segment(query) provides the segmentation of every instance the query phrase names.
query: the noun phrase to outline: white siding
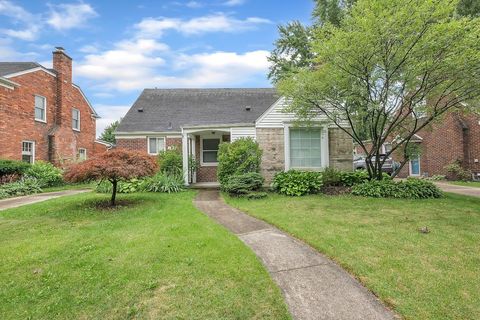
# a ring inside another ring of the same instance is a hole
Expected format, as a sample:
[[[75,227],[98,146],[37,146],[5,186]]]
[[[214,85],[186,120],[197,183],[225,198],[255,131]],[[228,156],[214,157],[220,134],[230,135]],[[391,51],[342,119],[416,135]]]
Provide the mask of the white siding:
[[[296,118],[294,113],[289,113],[283,112],[284,108],[288,106],[288,103],[285,98],[281,98],[272,106],[257,120],[256,125],[257,128],[283,128],[285,123],[294,122]],[[328,119],[324,116],[319,116],[315,121],[325,121]]]
[[[253,127],[232,127],[231,130],[231,141],[234,141],[240,138],[251,137],[254,139],[256,138],[256,131],[255,127],[251,126]]]

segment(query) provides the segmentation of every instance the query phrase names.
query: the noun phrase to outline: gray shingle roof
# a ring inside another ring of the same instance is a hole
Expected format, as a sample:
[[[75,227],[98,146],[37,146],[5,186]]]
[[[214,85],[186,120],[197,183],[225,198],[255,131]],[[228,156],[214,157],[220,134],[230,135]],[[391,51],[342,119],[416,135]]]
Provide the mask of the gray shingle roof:
[[[182,126],[191,126],[253,123],[266,110],[280,98],[274,88],[234,89],[145,89],[127,113],[117,128],[117,132],[179,132]],[[250,110],[245,110],[248,105]],[[144,112],[138,112],[141,108]]]
[[[41,65],[35,62],[0,62],[0,76],[4,76],[10,74],[19,72],[39,67],[43,67]]]

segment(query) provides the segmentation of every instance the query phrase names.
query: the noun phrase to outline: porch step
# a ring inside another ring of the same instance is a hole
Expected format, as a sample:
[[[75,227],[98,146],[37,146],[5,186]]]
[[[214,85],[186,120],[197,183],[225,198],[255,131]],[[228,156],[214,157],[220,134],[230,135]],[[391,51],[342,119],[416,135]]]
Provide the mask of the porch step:
[[[195,183],[190,185],[189,187],[193,189],[212,189],[216,190],[220,189],[220,183],[218,182],[198,182],[200,183]]]

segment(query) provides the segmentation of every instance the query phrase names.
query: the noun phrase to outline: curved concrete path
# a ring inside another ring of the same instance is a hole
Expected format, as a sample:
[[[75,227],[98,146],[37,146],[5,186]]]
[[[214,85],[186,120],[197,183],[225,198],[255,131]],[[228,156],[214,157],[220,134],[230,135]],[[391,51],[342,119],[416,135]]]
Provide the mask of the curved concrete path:
[[[42,193],[25,196],[4,199],[0,201],[0,211],[25,205],[41,202],[52,199],[64,196],[73,195],[77,194],[91,191],[91,189],[80,189],[76,190],[68,190],[53,192]]]
[[[435,182],[435,183],[442,191],[447,192],[454,193],[462,195],[478,197],[480,197],[480,188],[476,187],[463,186],[451,184],[444,182]]]
[[[246,214],[225,204],[216,190],[200,190],[195,200],[195,205],[206,214],[223,225],[236,235],[255,252],[269,272],[271,276],[283,292],[287,304],[294,319],[370,319],[397,319],[396,315],[384,306],[376,297],[349,274],[329,259],[302,242],[293,238],[270,225]]]

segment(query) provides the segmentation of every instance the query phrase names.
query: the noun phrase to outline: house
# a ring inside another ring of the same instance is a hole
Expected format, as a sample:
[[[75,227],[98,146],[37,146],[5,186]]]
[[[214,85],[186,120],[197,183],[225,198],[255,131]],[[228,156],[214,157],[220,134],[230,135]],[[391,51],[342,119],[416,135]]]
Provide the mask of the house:
[[[217,157],[218,147],[221,142],[228,142],[244,137],[252,137],[258,142],[263,152],[261,172],[267,181],[271,181],[276,172],[291,169],[319,170],[328,166],[346,170],[352,170],[352,139],[339,129],[326,123],[326,119],[319,115],[315,120],[316,124],[303,127],[296,124],[294,114],[283,112],[287,104],[285,98],[279,96],[275,89],[270,88],[258,89],[145,89],[122,120],[115,134],[117,143],[117,147],[145,152],[153,156],[166,149],[176,147],[182,151],[184,168],[188,167],[189,156],[193,156],[201,163],[191,182],[185,173],[186,184],[198,182],[217,182]]]
[[[416,177],[422,176],[429,177],[436,175],[446,175],[446,166],[455,162],[459,163],[464,169],[469,170],[477,176],[480,176],[480,116],[474,114],[470,114],[458,112],[449,112],[442,118],[432,124],[421,130],[413,137],[412,142],[418,145],[419,152],[419,156],[412,159],[403,167],[398,176],[402,178],[411,176]],[[387,143],[382,146],[382,154],[391,150],[391,143]],[[402,157],[394,152],[392,158],[397,161],[401,161]],[[359,146],[355,146],[355,154],[362,154],[363,152]]]
[[[23,160],[32,163],[36,160],[50,161],[58,164],[79,159],[84,159],[96,153],[106,151],[107,144],[95,141],[96,121],[98,116],[79,86],[72,82],[72,60],[65,52],[63,48],[57,47],[53,53],[53,68],[49,69],[35,62],[0,62],[0,158]]]

